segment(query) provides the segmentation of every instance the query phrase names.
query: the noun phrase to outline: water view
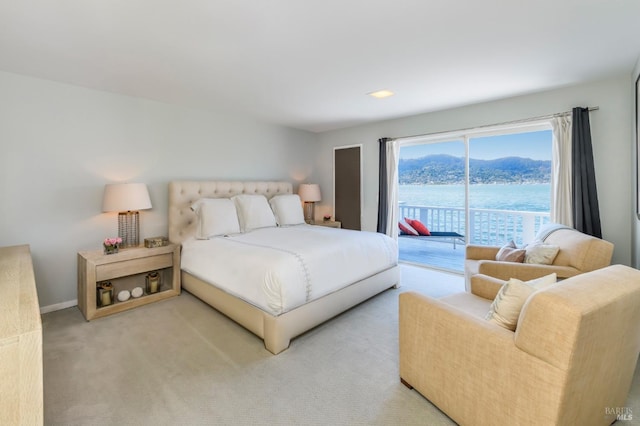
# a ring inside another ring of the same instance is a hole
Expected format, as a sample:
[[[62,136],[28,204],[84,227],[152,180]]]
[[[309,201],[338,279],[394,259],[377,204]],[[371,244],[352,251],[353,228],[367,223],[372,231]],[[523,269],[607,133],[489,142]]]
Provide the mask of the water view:
[[[469,186],[469,229],[467,229],[465,206],[465,184],[441,185],[399,185],[400,216],[420,219],[432,230],[448,232],[452,231],[464,236],[464,241],[472,244],[493,245],[502,245],[512,239],[519,245],[532,241],[540,226],[549,221],[550,199],[550,183],[531,183],[527,184],[477,184]],[[402,238],[399,242],[401,260],[428,265],[449,270],[462,271],[464,262],[464,250],[456,250],[455,246],[448,241],[425,241]]]
[[[469,207],[475,209],[483,209],[540,212],[549,212],[551,200],[550,183],[532,183],[530,184],[473,184],[469,186]],[[465,190],[463,184],[443,185],[401,185],[399,187],[399,200],[402,205],[439,207],[458,208],[465,208]]]

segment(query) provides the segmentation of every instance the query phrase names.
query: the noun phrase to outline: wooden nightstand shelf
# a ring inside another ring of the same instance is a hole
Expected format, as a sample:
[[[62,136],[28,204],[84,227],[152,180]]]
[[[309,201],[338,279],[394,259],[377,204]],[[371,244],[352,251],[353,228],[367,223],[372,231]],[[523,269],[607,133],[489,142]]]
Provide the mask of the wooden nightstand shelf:
[[[175,244],[168,244],[167,246],[152,248],[139,247],[123,249],[118,253],[105,255],[102,250],[83,251],[78,253],[78,306],[86,319],[91,320],[171,297],[179,295],[181,290],[180,277],[180,246]],[[117,300],[118,293],[123,290],[131,291],[134,287],[141,287],[144,291],[146,274],[152,271],[159,271],[161,278],[161,287],[157,293],[149,294],[145,292],[142,296],[122,302]],[[109,281],[113,284],[114,290],[113,298],[115,302],[110,305],[102,307],[97,307],[97,283]]]
[[[326,221],[318,220],[320,221],[315,221],[311,222],[312,225],[321,226],[323,226],[335,228],[341,228],[341,222],[337,221]]]

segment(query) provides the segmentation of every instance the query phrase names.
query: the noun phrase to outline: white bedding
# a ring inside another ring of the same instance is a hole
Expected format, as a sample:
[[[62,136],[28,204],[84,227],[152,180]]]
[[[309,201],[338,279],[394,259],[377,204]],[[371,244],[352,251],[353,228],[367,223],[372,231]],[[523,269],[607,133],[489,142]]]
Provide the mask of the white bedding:
[[[183,242],[181,269],[274,315],[278,315],[396,265],[398,258],[397,242],[385,235],[371,232],[346,230],[305,224],[287,227],[275,227],[256,229],[246,233],[206,240],[189,239]]]

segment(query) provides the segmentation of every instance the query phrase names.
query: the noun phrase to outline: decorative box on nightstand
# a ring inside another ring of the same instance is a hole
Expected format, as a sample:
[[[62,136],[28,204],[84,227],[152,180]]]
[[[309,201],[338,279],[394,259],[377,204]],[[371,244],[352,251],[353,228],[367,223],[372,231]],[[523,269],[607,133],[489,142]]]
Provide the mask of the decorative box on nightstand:
[[[127,310],[146,304],[179,295],[181,290],[180,277],[180,246],[170,243],[165,246],[151,248],[139,247],[123,249],[114,254],[104,254],[103,250],[83,251],[78,253],[78,306],[86,319],[90,320]],[[103,306],[98,306],[97,289],[99,283],[103,286],[107,283],[111,284],[113,291],[108,298],[108,302]],[[160,276],[159,287],[154,288],[151,293],[141,291],[145,286],[147,274],[156,272]],[[139,297],[132,297],[120,302],[116,296],[123,291],[131,293],[142,293]],[[138,288],[137,292],[132,291]]]
[[[313,221],[311,224],[313,225],[330,227],[335,228],[341,228],[341,222],[337,221],[325,221],[319,220],[321,221]]]
[[[159,237],[155,237],[145,238],[144,241],[144,247],[149,248],[162,247],[167,245],[168,241],[167,237],[161,236]]]

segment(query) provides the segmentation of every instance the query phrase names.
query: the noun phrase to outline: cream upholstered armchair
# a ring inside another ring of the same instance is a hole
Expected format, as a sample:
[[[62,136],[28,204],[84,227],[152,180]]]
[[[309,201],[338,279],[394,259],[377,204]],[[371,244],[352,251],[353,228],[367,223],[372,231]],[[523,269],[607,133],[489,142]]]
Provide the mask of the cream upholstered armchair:
[[[512,278],[516,278],[527,281],[555,272],[559,279],[563,279],[610,265],[614,247],[612,243],[580,232],[574,229],[555,225],[551,225],[539,232],[536,238],[547,244],[558,246],[559,250],[551,265],[543,264],[521,263],[495,260],[500,247],[472,245],[466,246],[465,265],[466,288],[468,292],[471,277],[476,274],[480,274],[506,281]]]
[[[520,312],[516,330],[512,331],[484,319],[499,286],[485,285],[488,281],[472,280],[472,291],[436,299],[410,292],[402,293],[399,301],[400,376],[403,383],[419,392],[460,425],[607,425],[616,420],[616,407],[625,407],[640,349],[640,271],[622,265],[614,265],[567,279],[534,292],[529,296]]]

